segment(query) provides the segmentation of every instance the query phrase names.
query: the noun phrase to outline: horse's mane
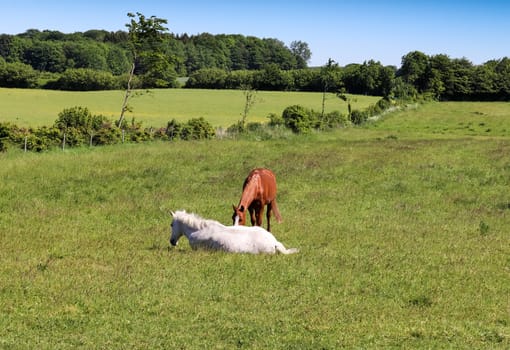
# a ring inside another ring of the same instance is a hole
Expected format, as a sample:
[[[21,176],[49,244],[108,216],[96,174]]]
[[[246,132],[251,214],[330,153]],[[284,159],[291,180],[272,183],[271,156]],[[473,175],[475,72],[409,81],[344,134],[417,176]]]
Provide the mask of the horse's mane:
[[[184,210],[179,210],[181,211],[176,211],[173,215],[174,219],[176,219],[188,226],[193,227],[198,229],[202,229],[211,225],[223,225],[216,220],[205,219],[194,213],[188,213]]]

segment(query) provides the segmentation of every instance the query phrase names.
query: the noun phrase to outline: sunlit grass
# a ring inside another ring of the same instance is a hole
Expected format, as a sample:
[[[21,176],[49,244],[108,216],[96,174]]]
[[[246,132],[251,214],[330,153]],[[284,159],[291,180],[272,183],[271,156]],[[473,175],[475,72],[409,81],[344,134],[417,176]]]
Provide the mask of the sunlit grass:
[[[291,135],[266,141],[222,139],[199,142],[172,142],[61,150],[37,154],[15,151],[0,155],[0,301],[0,348],[197,348],[326,349],[349,348],[475,349],[510,348],[510,321],[509,308],[510,228],[510,140],[504,136],[494,137],[427,133],[419,126],[437,106],[423,106],[426,115],[399,114],[409,122],[397,129],[393,115],[366,129],[354,128],[303,136]],[[170,210],[183,209],[230,224],[231,206],[239,200],[243,180],[251,168],[260,166],[270,167],[277,174],[279,207],[284,221],[272,227],[274,235],[286,245],[301,249],[295,256],[239,255],[191,250],[185,239],[175,249],[168,246]],[[443,115],[445,125],[456,125],[458,116]],[[476,111],[485,112],[494,105],[474,105]],[[507,127],[504,121],[494,132]]]
[[[510,136],[510,126],[508,122],[510,118],[510,107],[508,102],[436,102],[423,104],[418,108],[410,108],[400,112],[390,114],[383,123],[379,123],[374,126],[378,129],[383,130],[393,131],[399,134],[413,133],[442,135],[495,136]]]
[[[144,91],[132,98],[130,104],[134,110],[126,116],[130,121],[133,117],[138,121],[142,121],[144,126],[165,127],[167,122],[173,119],[180,121],[186,121],[192,118],[203,117],[215,127],[228,127],[239,120],[244,110],[245,98],[241,90],[164,89],[163,89],[153,89],[148,94]],[[59,114],[63,109],[78,106],[86,107],[94,114],[102,114],[114,120],[118,119],[124,95],[124,91],[73,92],[26,89],[10,89],[0,88],[0,121],[9,121],[22,126],[32,126],[53,125]],[[322,107],[322,93],[292,92],[279,92],[257,91],[255,97],[255,102],[248,116],[248,122],[268,122],[267,116],[271,113],[281,114],[286,107],[297,104],[320,111]],[[325,105],[326,112],[337,110],[347,114],[347,103],[330,93]],[[352,96],[353,108],[364,109],[369,105],[377,102],[378,97],[366,96]]]

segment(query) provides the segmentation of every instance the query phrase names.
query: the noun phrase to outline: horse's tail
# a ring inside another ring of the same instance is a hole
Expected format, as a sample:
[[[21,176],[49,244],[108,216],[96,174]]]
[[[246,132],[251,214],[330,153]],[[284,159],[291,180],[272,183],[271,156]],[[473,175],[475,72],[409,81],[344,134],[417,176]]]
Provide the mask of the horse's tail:
[[[275,246],[276,251],[283,254],[290,254],[297,253],[300,251],[296,248],[291,248],[287,249],[282,243],[278,242],[277,243]]]
[[[271,207],[274,213],[276,219],[278,223],[280,223],[282,222],[282,218],[280,213],[278,207],[276,200],[276,198],[272,200]]]

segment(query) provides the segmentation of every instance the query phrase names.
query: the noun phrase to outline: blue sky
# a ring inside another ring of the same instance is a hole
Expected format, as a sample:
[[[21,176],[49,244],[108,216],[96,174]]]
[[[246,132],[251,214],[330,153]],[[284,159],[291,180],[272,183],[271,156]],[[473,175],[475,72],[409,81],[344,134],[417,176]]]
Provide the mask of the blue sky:
[[[350,63],[362,63],[371,58],[385,65],[400,66],[402,56],[415,49],[428,55],[446,54],[452,58],[464,57],[478,65],[495,58],[510,57],[510,0],[463,1],[457,0],[430,1],[394,0],[382,1],[368,0],[337,0],[291,1],[269,0],[246,1],[198,0],[124,1],[94,0],[83,1],[29,0],[0,1],[3,19],[0,23],[0,33],[17,34],[29,29],[56,30],[67,33],[92,29],[104,29],[109,31],[126,30],[125,25],[129,20],[126,14],[130,12],[139,12],[148,17],[152,15],[168,20],[169,31],[175,33],[199,34],[205,32],[213,34],[238,34],[254,36],[261,38],[276,38],[288,45],[295,40],[307,42],[312,52],[311,66],[322,66],[331,58],[343,66]]]

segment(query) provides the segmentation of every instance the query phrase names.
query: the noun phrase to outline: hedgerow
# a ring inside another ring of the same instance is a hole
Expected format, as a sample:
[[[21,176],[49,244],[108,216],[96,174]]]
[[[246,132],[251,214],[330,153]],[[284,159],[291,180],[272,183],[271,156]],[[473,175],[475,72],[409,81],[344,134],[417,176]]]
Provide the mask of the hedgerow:
[[[170,120],[165,127],[157,128],[147,128],[133,118],[131,122],[123,121],[121,125],[102,115],[94,115],[85,107],[76,106],[62,111],[53,125],[34,128],[22,128],[10,123],[0,122],[0,153],[11,147],[19,148],[29,151],[41,152],[53,148],[60,147],[64,148],[69,147],[109,145],[127,142],[144,142],[154,140],[170,141],[175,140],[193,140],[210,139],[216,137],[216,131],[211,124],[202,117],[190,119],[186,122],[179,122],[174,119]],[[371,117],[379,115],[389,108],[394,106],[394,102],[387,99],[381,99],[375,104],[370,106],[365,110],[353,110],[346,114],[335,111],[327,113],[321,113],[296,104],[288,107],[279,115],[272,112],[268,117],[267,129],[262,123],[249,123],[245,125],[240,122],[231,125],[225,132],[221,131],[219,136],[246,134],[255,134],[260,138],[269,138],[271,134],[267,130],[285,128],[297,134],[307,133],[314,130],[318,131],[363,124]]]
[[[0,121],[0,151],[5,151],[11,147],[19,148],[29,151],[41,152],[53,148],[60,147],[64,148],[68,147],[109,145],[127,142],[143,142],[158,139],[167,141],[180,139],[185,140],[195,140],[212,138],[215,134],[214,127],[203,118],[194,118],[185,123],[179,123],[174,120],[168,123],[167,128],[156,129],[143,127],[143,124],[132,119],[130,123],[124,121],[121,126],[102,115],[93,115],[87,108],[78,106],[66,109],[59,113],[58,118],[52,126],[44,126],[36,128],[20,128],[16,125]]]

